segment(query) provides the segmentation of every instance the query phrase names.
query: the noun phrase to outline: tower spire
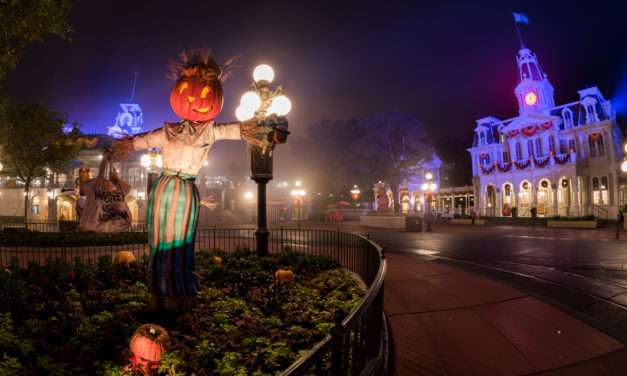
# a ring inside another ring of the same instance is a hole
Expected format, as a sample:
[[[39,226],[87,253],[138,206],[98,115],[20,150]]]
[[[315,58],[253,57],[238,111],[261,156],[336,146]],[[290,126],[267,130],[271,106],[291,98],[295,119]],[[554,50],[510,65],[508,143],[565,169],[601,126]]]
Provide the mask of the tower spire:
[[[524,44],[524,43],[520,29],[519,24],[528,24],[529,20],[526,14],[522,13],[517,13],[515,12],[513,13],[515,29],[519,40],[521,50],[526,48]]]
[[[134,75],[132,87],[130,99],[130,102],[133,102],[135,93],[137,80],[138,74],[137,70],[136,72],[135,70]]]

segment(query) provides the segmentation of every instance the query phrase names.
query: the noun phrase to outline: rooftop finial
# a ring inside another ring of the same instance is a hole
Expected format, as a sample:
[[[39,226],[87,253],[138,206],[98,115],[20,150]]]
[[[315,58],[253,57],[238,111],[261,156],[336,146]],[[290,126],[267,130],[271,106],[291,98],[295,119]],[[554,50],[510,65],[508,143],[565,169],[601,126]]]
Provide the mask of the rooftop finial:
[[[520,44],[521,49],[522,49],[526,48],[523,41],[519,26],[517,25],[522,24],[528,25],[529,21],[528,17],[526,14],[522,13],[518,13],[514,12],[513,15],[515,23],[515,27]]]
[[[138,78],[138,73],[136,70],[134,73],[134,76],[132,88],[130,99],[130,102],[133,102],[136,88],[137,76]]]

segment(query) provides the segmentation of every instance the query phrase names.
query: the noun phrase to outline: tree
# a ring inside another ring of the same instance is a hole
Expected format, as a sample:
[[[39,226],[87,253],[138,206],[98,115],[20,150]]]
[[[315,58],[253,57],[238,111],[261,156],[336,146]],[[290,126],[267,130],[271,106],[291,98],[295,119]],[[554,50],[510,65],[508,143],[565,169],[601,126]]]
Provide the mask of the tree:
[[[393,193],[395,211],[399,208],[398,196],[400,184],[407,174],[407,168],[415,165],[424,159],[430,158],[434,152],[434,148],[422,123],[411,114],[397,113],[379,113],[372,117],[361,120],[361,126],[365,131],[363,137],[353,144],[351,154],[356,159],[351,163],[354,167],[356,175],[368,175],[373,179],[386,181],[390,186]]]
[[[72,29],[68,23],[67,18],[74,0],[0,0],[0,47],[0,81],[10,71],[16,67],[26,47],[33,43],[42,41],[46,35],[56,35],[66,39]]]
[[[413,115],[400,113],[381,113],[371,117],[341,121],[333,121],[325,120],[309,125],[303,138],[293,140],[290,144],[294,153],[301,156],[302,170],[307,171],[309,180],[316,182],[319,190],[332,192],[336,195],[347,194],[355,183],[362,188],[362,197],[367,197],[373,192],[369,189],[377,180],[384,180],[389,183],[398,199],[398,188],[406,173],[406,168],[416,164],[422,159],[431,157],[434,151],[423,125]],[[394,207],[398,208],[398,202]]]
[[[4,108],[0,118],[0,157],[7,173],[15,176],[25,184],[24,207],[24,220],[26,226],[27,218],[30,187],[34,179],[47,177],[48,171],[61,172],[71,160],[75,158],[80,148],[79,132],[76,125],[71,133],[66,134],[63,130],[66,120],[59,114],[39,104],[26,104],[8,101]]]

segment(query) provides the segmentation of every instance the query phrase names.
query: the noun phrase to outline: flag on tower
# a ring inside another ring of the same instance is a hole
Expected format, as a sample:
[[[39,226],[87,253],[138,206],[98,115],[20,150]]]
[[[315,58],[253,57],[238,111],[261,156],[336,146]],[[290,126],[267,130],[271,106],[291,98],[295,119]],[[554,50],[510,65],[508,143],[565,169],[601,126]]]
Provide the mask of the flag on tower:
[[[528,16],[526,14],[522,13],[518,13],[514,12],[513,15],[516,24],[528,24],[529,22]]]

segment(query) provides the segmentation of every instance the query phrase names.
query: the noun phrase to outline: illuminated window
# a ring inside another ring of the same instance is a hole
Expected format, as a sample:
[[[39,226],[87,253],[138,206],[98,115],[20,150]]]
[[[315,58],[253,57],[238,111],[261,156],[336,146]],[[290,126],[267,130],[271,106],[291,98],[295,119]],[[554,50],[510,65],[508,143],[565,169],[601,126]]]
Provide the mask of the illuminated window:
[[[593,204],[598,205],[605,205],[609,204],[609,191],[608,176],[603,176],[599,178],[593,176],[592,181]]]

